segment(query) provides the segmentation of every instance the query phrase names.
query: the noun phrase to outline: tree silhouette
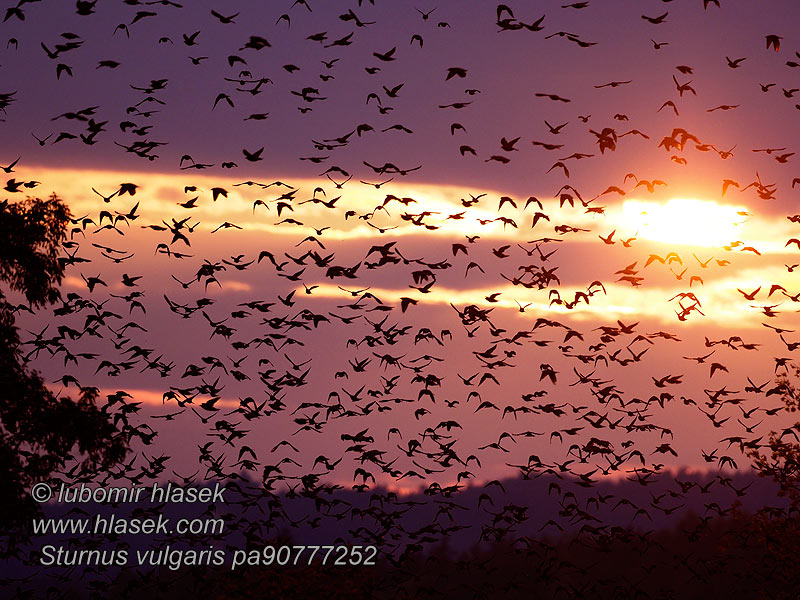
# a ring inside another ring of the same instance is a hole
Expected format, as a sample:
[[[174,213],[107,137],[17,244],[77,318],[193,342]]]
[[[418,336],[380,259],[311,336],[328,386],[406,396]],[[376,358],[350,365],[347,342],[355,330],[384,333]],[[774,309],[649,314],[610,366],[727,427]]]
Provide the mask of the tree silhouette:
[[[772,478],[779,486],[781,495],[787,497],[790,502],[790,513],[800,512],[800,436],[800,421],[778,432],[770,432],[767,443],[760,446],[768,448],[768,453],[761,451],[759,445],[749,451],[754,467],[761,475]],[[766,392],[767,396],[778,395],[784,403],[787,411],[793,413],[800,410],[800,366],[789,362],[785,371],[777,376],[775,386]]]
[[[11,291],[25,295],[28,304],[14,305],[0,289],[0,482],[0,503],[4,533],[12,541],[39,509],[27,492],[33,483],[51,478],[73,458],[80,460],[79,474],[86,475],[111,466],[126,457],[128,442],[111,421],[111,415],[97,405],[98,388],[81,387],[77,400],[56,395],[47,388],[41,376],[26,365],[15,317],[23,308],[42,308],[60,300],[59,287],[67,261],[59,257],[70,221],[70,211],[55,194],[46,200],[29,198],[19,203],[0,202],[0,279]],[[14,544],[9,542],[8,552]]]

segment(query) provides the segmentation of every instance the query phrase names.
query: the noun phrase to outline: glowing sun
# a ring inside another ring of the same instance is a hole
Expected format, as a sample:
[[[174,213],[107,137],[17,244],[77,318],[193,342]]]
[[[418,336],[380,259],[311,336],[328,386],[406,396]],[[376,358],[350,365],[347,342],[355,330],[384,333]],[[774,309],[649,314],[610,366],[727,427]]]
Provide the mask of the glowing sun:
[[[673,199],[665,203],[630,200],[623,203],[622,213],[624,224],[634,230],[637,238],[667,243],[709,247],[723,246],[741,237],[741,226],[747,218],[746,207],[719,204],[715,202],[693,199]]]

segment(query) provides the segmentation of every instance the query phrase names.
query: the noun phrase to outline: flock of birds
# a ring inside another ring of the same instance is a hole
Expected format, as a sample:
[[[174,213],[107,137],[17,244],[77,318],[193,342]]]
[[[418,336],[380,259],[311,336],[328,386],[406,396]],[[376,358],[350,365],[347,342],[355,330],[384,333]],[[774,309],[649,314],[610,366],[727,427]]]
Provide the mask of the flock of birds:
[[[3,164],[8,202],[40,191],[48,169],[29,179],[26,165],[46,165],[48,149],[85,146],[136,158],[138,171],[169,168],[186,181],[173,216],[147,210],[153,191],[131,174],[113,190],[88,182],[97,208],[72,219],[61,262],[81,287],[66,288],[59,303],[33,316],[20,304],[17,317],[27,330],[24,359],[47,373],[63,368],[53,385],[64,393],[91,386],[113,391],[118,377],[160,391],[163,406],[149,406],[126,391],[105,393],[107,409],[133,449],[128,462],[98,476],[77,460],[59,477],[118,485],[170,478],[187,484],[219,480],[240,491],[242,507],[267,506],[258,519],[235,525],[254,543],[286,527],[315,528],[323,521],[342,522],[349,538],[377,544],[383,556],[398,564],[461,529],[457,516],[464,510],[486,515],[474,541],[507,541],[531,515],[506,499],[502,476],[554,478],[547,493],[559,496],[561,521],[547,520],[539,532],[571,527],[596,540],[620,534],[591,513],[602,505],[629,512],[631,525],[648,528],[656,516],[677,514],[691,496],[715,490],[730,500],[744,496],[725,470],[746,467],[747,454],[767,451],[771,439],[800,442],[800,427],[786,420],[781,375],[794,376],[792,354],[800,345],[779,317],[800,300],[788,284],[737,291],[761,311],[775,357],[763,374],[740,373],[743,353],[764,353],[762,331],[705,337],[703,348],[686,347],[705,316],[702,293],[707,274],[762,255],[758,247],[736,240],[705,259],[679,249],[652,250],[575,286],[572,258],[559,262],[569,246],[634,253],[644,240],[561,221],[556,215],[603,218],[608,207],[623,196],[665,192],[668,182],[621,172],[615,183],[590,192],[571,177],[585,159],[601,160],[634,143],[685,169],[693,152],[729,159],[742,148],[726,148],[674,122],[702,84],[688,64],[669,74],[675,92],[640,129],[629,126],[627,114],[579,115],[564,124],[547,115],[542,135],[501,137],[495,150],[479,151],[464,124],[485,91],[468,86],[461,97],[437,105],[436,122],[461,114],[444,129],[456,161],[473,161],[470,170],[510,164],[524,145],[537,151],[534,168],[561,181],[548,196],[481,193],[462,197],[449,214],[427,207],[425,197],[405,195],[404,183],[427,175],[424,161],[386,160],[379,151],[353,160],[353,146],[372,135],[392,144],[398,136],[417,136],[411,125],[394,121],[407,85],[391,78],[393,62],[420,60],[437,36],[453,34],[447,7],[402,7],[418,17],[406,47],[386,45],[350,59],[360,33],[380,25],[380,1],[345,3],[328,30],[306,36],[302,43],[321,47],[327,56],[309,82],[301,48],[279,75],[259,72],[260,54],[278,51],[270,36],[249,33],[251,7],[210,9],[201,30],[182,32],[175,22],[183,12],[201,9],[168,0],[123,0],[125,18],[111,31],[95,31],[91,19],[109,6],[81,0],[74,4],[80,26],[54,40],[28,38],[28,29],[7,40],[2,69],[24,45],[40,44],[59,82],[82,76],[74,61],[90,36],[111,35],[185,55],[186,77],[214,60],[228,65],[223,91],[210,91],[209,113],[250,126],[276,119],[274,111],[244,112],[239,106],[284,82],[300,118],[310,118],[324,106],[337,75],[348,63],[373,85],[362,108],[371,115],[329,134],[303,130],[314,151],[300,158],[301,170],[317,180],[312,189],[281,180],[237,181],[229,173],[270,164],[273,142],[243,145],[237,157],[205,159],[208,148],[178,153],[166,168],[171,145],[156,135],[170,110],[171,78],[154,78],[118,92],[136,98],[116,119],[100,104],[65,110],[49,98],[52,117],[29,132],[34,146]],[[679,457],[720,472],[705,486],[676,479],[666,493],[646,504],[590,492],[603,478],[615,476],[646,487],[670,475],[683,446],[669,411],[693,415],[719,435],[702,441],[700,455]],[[668,302],[675,327],[581,311],[604,303],[609,284],[646,288],[644,273],[658,269],[680,288]],[[552,29],[551,23],[600,3],[591,0],[562,5],[558,15],[521,16],[523,7],[498,4],[486,24],[497,36],[526,35],[570,43],[588,54],[602,47],[602,39]],[[399,517],[416,506],[397,492],[418,485],[439,507],[433,522],[409,531]],[[199,222],[194,213],[253,197],[251,222]],[[781,185],[754,179],[724,179],[720,195],[750,191],[760,201],[779,199]],[[195,473],[173,464],[170,440],[186,429],[206,432],[192,442]],[[273,25],[293,32],[322,7],[309,0],[294,0]],[[7,7],[3,23],[23,25],[47,17],[32,0]],[[6,126],[24,113],[23,90],[0,91],[0,113]],[[788,147],[752,148],[752,155],[788,171],[795,153]],[[798,89],[785,82],[758,82],[761,92],[795,104]],[[437,285],[481,290],[472,302],[442,301]],[[575,152],[562,132],[578,123],[595,145]],[[174,352],[159,347],[198,331],[210,341]],[[761,35],[762,50],[778,57],[788,54],[783,36]],[[296,496],[314,500],[315,511],[299,517],[282,505]],[[438,75],[448,84],[470,80],[469,66],[450,66]],[[574,101],[555,92],[531,93],[561,111]],[[346,487],[370,497],[367,510],[336,496]],[[458,494],[471,485],[483,486],[476,506],[460,505]],[[747,58],[720,53],[721,69],[747,69]],[[592,87],[624,95],[633,80],[612,80]],[[103,56],[94,65],[96,73],[125,69],[125,63]],[[800,53],[790,52],[781,71],[789,82],[800,65]],[[714,497],[700,523],[731,512]],[[657,12],[640,16],[655,33],[671,16]],[[373,206],[348,201],[352,189],[373,193]],[[250,291],[223,294],[230,280],[253,281]],[[151,38],[139,32],[150,21],[172,32]],[[227,56],[211,56],[205,38],[232,48]],[[264,222],[270,234],[253,243],[247,228]],[[677,354],[686,368],[662,367],[657,357]],[[725,11],[725,1],[697,0],[700,9]],[[669,41],[653,41],[649,52],[669,52]],[[739,110],[739,104],[719,104],[706,112]],[[213,186],[191,180],[209,174],[220,178]],[[450,227],[469,222],[466,237]],[[486,294],[480,283],[505,287]]]

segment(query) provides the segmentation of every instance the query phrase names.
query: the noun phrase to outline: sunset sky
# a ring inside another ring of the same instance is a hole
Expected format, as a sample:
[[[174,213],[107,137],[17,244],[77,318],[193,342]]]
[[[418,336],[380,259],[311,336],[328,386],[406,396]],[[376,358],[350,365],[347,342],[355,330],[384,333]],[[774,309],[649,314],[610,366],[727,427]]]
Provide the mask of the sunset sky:
[[[62,291],[103,305],[58,317],[51,308],[19,318],[31,351],[29,361],[60,391],[64,374],[110,394],[124,389],[142,404],[134,422],[147,422],[159,434],[136,462],[164,453],[181,475],[197,470],[198,447],[207,443],[233,472],[244,443],[257,455],[255,475],[288,456],[282,472],[290,479],[311,471],[348,487],[364,461],[343,436],[367,430],[380,460],[366,467],[385,485],[408,490],[431,484],[452,485],[466,468],[478,482],[515,475],[531,454],[589,477],[622,476],[663,465],[718,469],[723,455],[745,468],[749,461],[728,438],[758,439],[796,422],[768,392],[800,340],[800,241],[798,159],[793,146],[800,133],[800,58],[794,1],[723,0],[704,9],[703,1],[493,3],[444,1],[425,4],[356,2],[266,3],[98,3],[90,15],[78,15],[72,2],[31,2],[4,16],[0,53],[0,165],[8,168],[3,198],[61,196],[75,218],[65,252],[90,260],[68,266]],[[36,348],[36,339],[56,336],[59,326],[85,331],[88,314],[115,313],[63,345],[78,359]],[[584,452],[592,437],[611,442],[619,463]],[[450,441],[459,457],[480,460],[442,466],[435,456]],[[235,409],[265,402],[277,404],[250,420]],[[470,305],[489,318],[464,325],[459,314]],[[314,461],[319,455],[343,462],[329,472]],[[210,299],[186,317],[178,313],[202,298]],[[263,313],[252,302],[272,303]]]

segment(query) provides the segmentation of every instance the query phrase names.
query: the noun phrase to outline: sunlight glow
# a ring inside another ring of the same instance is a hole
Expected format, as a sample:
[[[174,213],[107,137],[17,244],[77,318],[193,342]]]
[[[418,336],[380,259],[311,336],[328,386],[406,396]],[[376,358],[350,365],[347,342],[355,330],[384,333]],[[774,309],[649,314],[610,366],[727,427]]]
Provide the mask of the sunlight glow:
[[[747,219],[746,208],[741,206],[721,205],[716,202],[693,199],[672,199],[665,204],[634,200],[626,201],[623,206],[623,217],[626,224],[637,232],[637,237],[660,242],[708,247],[717,247],[729,244],[741,236],[741,226]]]

